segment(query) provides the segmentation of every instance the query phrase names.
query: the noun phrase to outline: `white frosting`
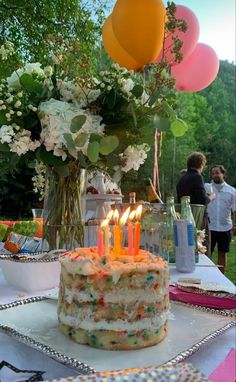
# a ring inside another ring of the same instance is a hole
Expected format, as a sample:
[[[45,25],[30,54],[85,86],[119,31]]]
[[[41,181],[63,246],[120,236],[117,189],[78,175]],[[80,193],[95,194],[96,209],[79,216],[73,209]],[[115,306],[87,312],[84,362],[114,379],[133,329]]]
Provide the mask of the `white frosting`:
[[[60,312],[59,317],[60,321],[64,324],[75,328],[79,328],[87,330],[97,330],[101,329],[108,330],[115,330],[119,331],[126,330],[140,330],[144,329],[155,330],[159,329],[166,321],[168,317],[168,311],[164,311],[159,315],[157,315],[151,318],[146,318],[133,322],[129,322],[126,320],[117,320],[110,322],[103,320],[96,322],[92,319],[91,319],[89,315],[81,320],[78,313],[75,317],[68,315],[66,315],[62,312]]]
[[[154,289],[149,288],[148,290],[142,289],[137,289],[139,288],[133,290],[128,288],[123,288],[119,290],[119,293],[110,292],[106,292],[105,294],[100,293],[96,289],[91,288],[89,294],[88,292],[78,291],[78,289],[72,288],[73,289],[65,288],[65,299],[69,304],[72,303],[73,299],[78,302],[90,302],[94,300],[94,299],[98,299],[103,298],[105,303],[120,303],[125,304],[134,303],[137,299],[139,302],[156,303],[162,301],[164,296],[168,293],[168,289],[163,287],[162,288]]]
[[[164,260],[144,250],[140,250],[138,256],[131,256],[127,255],[127,249],[123,249],[122,255],[114,259],[113,257],[112,250],[108,258],[100,257],[97,252],[97,248],[77,248],[75,251],[66,253],[60,256],[60,261],[69,274],[78,274],[86,276],[105,274],[112,277],[113,281],[115,284],[119,281],[120,275],[124,273],[137,272],[144,273],[148,271],[156,271],[158,270],[163,271],[164,267],[167,271],[168,265]]]

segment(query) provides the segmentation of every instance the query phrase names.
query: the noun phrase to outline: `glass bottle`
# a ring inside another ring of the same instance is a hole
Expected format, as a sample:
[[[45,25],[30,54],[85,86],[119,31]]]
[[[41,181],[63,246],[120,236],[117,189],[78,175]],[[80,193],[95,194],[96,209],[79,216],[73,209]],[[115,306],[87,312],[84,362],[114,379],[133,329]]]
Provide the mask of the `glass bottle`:
[[[174,197],[170,196],[171,197],[167,197],[166,204],[166,249],[168,261],[170,263],[175,263],[175,254],[174,235],[174,220],[178,219],[177,218],[177,215],[175,210],[174,201]]]
[[[194,231],[195,247],[195,261],[196,263],[199,262],[199,257],[197,247],[197,232],[195,220],[193,216],[190,204],[190,196],[183,196],[181,199],[181,219],[186,219],[190,221],[192,223]]]
[[[136,193],[134,192],[130,192],[129,195],[129,203],[131,204],[135,204],[136,202]]]

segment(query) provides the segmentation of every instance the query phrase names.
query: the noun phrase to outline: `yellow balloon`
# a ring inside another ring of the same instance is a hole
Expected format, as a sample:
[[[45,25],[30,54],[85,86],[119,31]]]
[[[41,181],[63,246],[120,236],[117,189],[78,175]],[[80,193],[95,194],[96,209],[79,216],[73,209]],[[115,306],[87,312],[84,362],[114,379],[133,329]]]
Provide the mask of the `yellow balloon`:
[[[102,31],[103,44],[106,51],[113,61],[117,62],[121,66],[131,70],[131,69],[137,71],[142,69],[143,65],[139,63],[124,50],[121,46],[117,40],[115,36],[112,27],[112,25],[111,14],[106,20],[103,26]]]
[[[126,50],[133,58],[144,65],[153,61],[158,55],[162,48],[166,13],[165,6],[161,0],[117,0],[112,13],[112,25],[115,36],[122,48]]]

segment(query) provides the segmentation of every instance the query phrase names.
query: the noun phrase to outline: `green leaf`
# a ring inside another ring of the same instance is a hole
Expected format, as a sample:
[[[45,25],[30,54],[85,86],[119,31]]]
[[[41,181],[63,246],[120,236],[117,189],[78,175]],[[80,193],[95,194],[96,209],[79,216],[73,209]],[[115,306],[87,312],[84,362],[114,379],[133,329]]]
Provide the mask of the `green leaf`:
[[[77,154],[77,158],[79,163],[81,167],[86,168],[87,166],[86,159],[82,152],[80,150]]]
[[[28,165],[28,168],[34,169],[36,165],[36,161],[32,161],[28,162],[27,167]]]
[[[96,141],[99,142],[101,141],[102,137],[103,136],[93,133],[90,135],[90,137],[89,141],[92,142]]]
[[[161,93],[160,90],[157,90],[151,97],[148,103],[149,106],[151,107],[158,99]]]
[[[116,91],[114,90],[116,89],[112,89],[109,93],[108,97],[107,98],[107,104],[109,109],[113,109],[116,103],[117,95]]]
[[[143,93],[143,86],[138,84],[139,85],[135,85],[131,91],[132,94],[137,98],[141,97],[141,96]]]
[[[157,127],[159,131],[163,131],[167,130],[170,126],[170,121],[166,119],[162,118],[160,118],[157,123],[156,126]]]
[[[76,116],[72,119],[70,127],[70,131],[73,133],[75,133],[79,131],[82,127],[86,121],[86,115],[79,115],[77,116]]]
[[[70,150],[74,150],[75,148],[75,144],[71,134],[70,133],[66,133],[64,134],[63,135],[63,136],[66,142],[67,149]]]
[[[99,143],[95,141],[96,142],[93,142],[89,143],[87,151],[87,155],[89,159],[92,163],[96,163],[98,161],[99,155],[99,147],[100,147]]]
[[[66,166],[55,166],[54,168],[58,175],[62,177],[66,177],[69,176],[69,170],[68,166],[64,165]]]
[[[60,157],[56,157],[53,153],[52,151],[46,151],[46,149],[45,148],[41,146],[37,151],[37,153],[36,155],[38,160],[43,162],[44,164],[52,166],[64,166],[67,162],[62,160]]]
[[[43,87],[42,83],[36,80],[34,80],[32,76],[26,73],[24,73],[20,78],[20,82],[23,88],[24,87],[28,92],[33,93],[35,93],[40,95],[42,93]]]
[[[79,134],[79,137],[78,135],[74,142],[75,146],[79,147],[83,147],[86,142],[88,138],[88,134],[84,133],[80,133],[82,134]]]
[[[105,136],[107,137],[103,137],[100,142],[100,148],[99,150],[102,155],[107,155],[114,151],[118,146],[119,145],[119,141],[117,137],[115,136]]]
[[[183,136],[188,129],[188,127],[186,123],[182,120],[181,119],[177,119],[172,122],[171,123],[171,130],[173,134],[175,137],[179,137]]]
[[[4,143],[4,144],[0,142],[0,152],[10,152],[10,149],[7,143]]]
[[[136,128],[137,124],[137,120],[134,107],[133,102],[131,105],[131,112],[133,119],[134,125]]]
[[[0,126],[3,125],[8,125],[9,122],[7,120],[5,116],[6,112],[7,111],[1,110],[0,113]]]

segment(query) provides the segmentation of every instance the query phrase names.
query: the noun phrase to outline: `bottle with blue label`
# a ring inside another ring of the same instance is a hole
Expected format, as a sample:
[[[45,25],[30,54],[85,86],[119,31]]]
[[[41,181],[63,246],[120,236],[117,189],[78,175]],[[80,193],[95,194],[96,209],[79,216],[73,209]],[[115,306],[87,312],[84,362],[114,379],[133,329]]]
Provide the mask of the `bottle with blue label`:
[[[181,199],[181,219],[186,219],[190,221],[192,223],[194,231],[195,249],[195,262],[197,263],[199,262],[199,258],[197,246],[197,232],[195,220],[192,213],[190,202],[190,197],[188,196],[183,196]]]
[[[174,229],[175,251],[175,257],[176,267],[177,271],[185,273],[192,273],[195,269],[195,249],[194,228],[193,224],[189,220],[185,219],[174,220]]]

